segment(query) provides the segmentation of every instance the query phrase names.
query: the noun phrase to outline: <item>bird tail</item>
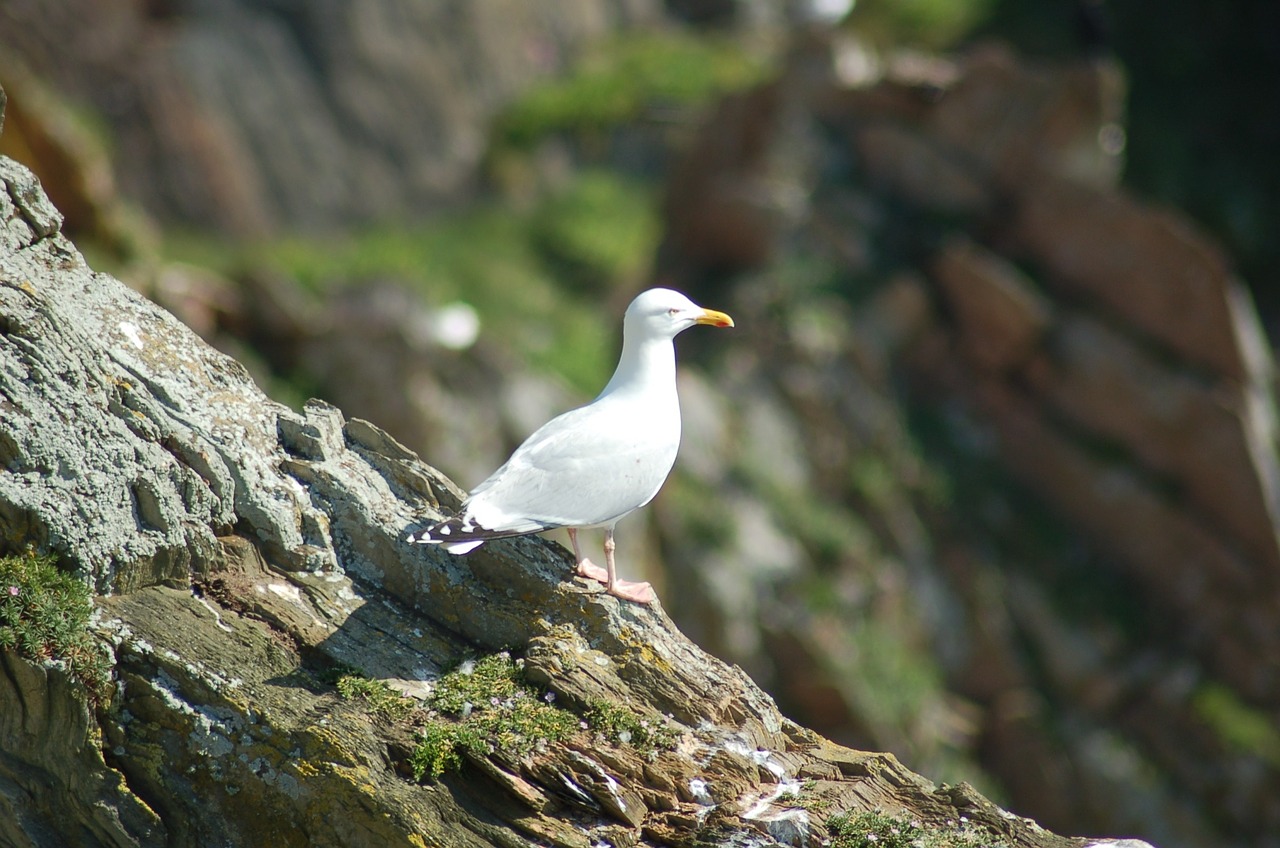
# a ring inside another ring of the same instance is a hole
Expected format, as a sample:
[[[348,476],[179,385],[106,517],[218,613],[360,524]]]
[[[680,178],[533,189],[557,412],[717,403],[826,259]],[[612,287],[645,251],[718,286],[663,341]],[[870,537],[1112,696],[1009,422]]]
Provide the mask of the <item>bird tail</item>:
[[[469,518],[455,516],[436,523],[424,529],[409,533],[405,540],[411,543],[443,546],[445,550],[454,555],[462,555],[470,552],[488,541],[526,534],[532,531],[494,531],[482,527]]]

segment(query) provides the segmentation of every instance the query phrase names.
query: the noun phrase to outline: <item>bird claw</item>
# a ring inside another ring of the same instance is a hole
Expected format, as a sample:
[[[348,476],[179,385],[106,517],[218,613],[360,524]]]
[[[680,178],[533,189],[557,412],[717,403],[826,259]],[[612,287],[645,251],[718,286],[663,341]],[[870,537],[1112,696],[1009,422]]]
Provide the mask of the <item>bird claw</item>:
[[[648,582],[636,582],[617,580],[612,588],[606,588],[607,593],[619,598],[646,605],[652,603],[656,600],[656,595]]]
[[[607,583],[608,574],[605,569],[595,565],[588,559],[584,559],[576,566],[576,575],[602,583]]]
[[[578,563],[575,571],[576,575],[605,585],[602,589],[597,591],[579,590],[584,594],[608,594],[621,599],[643,604],[650,604],[657,598],[649,583],[616,580],[611,588],[608,584],[608,574],[606,570],[595,565],[587,558]]]

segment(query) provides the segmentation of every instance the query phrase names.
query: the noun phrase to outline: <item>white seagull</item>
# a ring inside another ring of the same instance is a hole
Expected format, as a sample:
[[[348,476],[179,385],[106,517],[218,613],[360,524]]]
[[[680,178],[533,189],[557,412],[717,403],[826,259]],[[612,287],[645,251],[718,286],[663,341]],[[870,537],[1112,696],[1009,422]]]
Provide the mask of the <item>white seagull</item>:
[[[614,527],[621,518],[652,501],[673,468],[680,440],[681,425],[676,382],[674,336],[696,324],[733,327],[729,315],[698,306],[680,292],[656,287],[637,296],[625,311],[622,350],[618,366],[602,392],[591,403],[554,418],[528,437],[502,466],[468,494],[459,514],[408,536],[410,543],[441,544],[452,554],[464,554],[493,539],[524,535],[561,527],[567,528],[577,563],[576,574],[605,584],[604,592],[638,603],[651,603],[655,597],[650,584],[620,580],[616,577]],[[580,554],[578,530],[604,527],[605,570]]]

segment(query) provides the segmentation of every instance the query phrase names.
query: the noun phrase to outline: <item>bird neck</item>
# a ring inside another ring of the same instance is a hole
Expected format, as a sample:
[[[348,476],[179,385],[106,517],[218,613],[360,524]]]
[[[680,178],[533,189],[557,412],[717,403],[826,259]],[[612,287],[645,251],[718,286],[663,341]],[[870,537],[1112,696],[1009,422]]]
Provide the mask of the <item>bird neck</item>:
[[[611,379],[601,393],[600,398],[613,394],[652,391],[658,388],[675,393],[675,353],[673,340],[669,338],[650,338],[636,339],[628,338],[625,333],[622,352],[618,365]]]

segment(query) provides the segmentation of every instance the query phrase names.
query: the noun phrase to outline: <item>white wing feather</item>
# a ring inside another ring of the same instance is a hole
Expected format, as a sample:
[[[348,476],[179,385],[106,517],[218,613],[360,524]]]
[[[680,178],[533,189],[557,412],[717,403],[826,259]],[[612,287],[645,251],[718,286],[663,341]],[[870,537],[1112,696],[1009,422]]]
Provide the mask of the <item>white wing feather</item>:
[[[477,524],[491,530],[534,530],[561,526],[588,527],[607,524],[648,503],[658,491],[674,464],[679,442],[679,408],[673,415],[638,415],[626,405],[603,401],[557,416],[529,437],[503,466],[471,492],[464,513]]]

